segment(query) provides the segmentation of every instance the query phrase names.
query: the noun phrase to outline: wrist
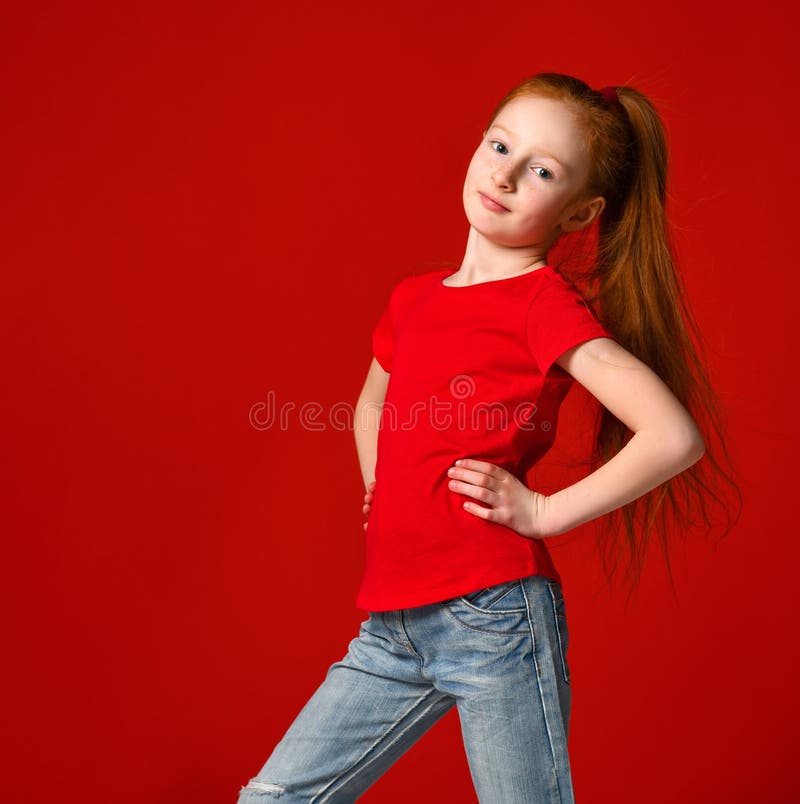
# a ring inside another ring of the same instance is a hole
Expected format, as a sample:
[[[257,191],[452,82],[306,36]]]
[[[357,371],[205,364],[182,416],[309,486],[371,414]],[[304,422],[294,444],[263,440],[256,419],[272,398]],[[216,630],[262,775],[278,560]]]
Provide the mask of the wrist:
[[[558,518],[557,503],[553,497],[536,492],[531,491],[531,501],[532,511],[531,520],[532,524],[530,533],[528,534],[530,538],[547,538],[561,533],[560,522]]]
[[[563,489],[562,490],[546,496],[543,505],[543,515],[542,528],[548,536],[555,536],[569,531],[581,523],[574,519],[574,506],[570,504],[569,500]]]

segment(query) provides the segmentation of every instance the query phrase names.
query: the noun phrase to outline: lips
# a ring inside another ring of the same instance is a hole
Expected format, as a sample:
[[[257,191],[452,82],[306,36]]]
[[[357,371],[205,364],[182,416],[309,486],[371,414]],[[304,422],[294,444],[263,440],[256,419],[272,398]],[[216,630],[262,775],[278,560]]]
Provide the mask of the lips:
[[[511,211],[502,204],[495,198],[483,192],[479,191],[482,202],[486,207],[495,211]]]

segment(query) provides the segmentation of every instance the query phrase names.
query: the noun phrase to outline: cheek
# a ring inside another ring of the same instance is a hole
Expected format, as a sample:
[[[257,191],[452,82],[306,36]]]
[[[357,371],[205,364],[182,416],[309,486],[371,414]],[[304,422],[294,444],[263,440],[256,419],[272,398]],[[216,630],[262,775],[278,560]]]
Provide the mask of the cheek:
[[[490,148],[479,147],[474,152],[471,158],[470,165],[471,169],[484,172],[494,169],[494,163],[500,161],[500,156]]]
[[[548,230],[555,226],[555,221],[561,210],[559,204],[542,192],[538,193],[533,192],[527,197],[524,204],[520,208],[521,219],[526,227],[532,227],[536,229]]]
[[[476,174],[479,170],[479,160],[476,154],[471,160],[469,164],[466,172],[465,183],[469,183],[473,182]]]
[[[547,216],[553,214],[558,207],[559,203],[555,193],[549,192],[549,188],[531,183],[526,194],[525,206],[531,215],[542,215]]]

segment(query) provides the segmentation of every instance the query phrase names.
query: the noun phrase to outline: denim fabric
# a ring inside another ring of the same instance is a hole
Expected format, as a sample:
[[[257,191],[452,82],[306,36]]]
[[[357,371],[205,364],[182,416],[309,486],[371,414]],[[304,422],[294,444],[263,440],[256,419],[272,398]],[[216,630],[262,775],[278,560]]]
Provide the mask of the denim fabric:
[[[288,802],[353,802],[453,706],[457,706],[466,754],[475,790],[481,804],[574,804],[567,741],[571,699],[566,612],[561,586],[553,579],[534,574],[430,605],[384,612],[370,612],[343,658],[329,667],[325,679],[295,719],[258,774],[239,793],[238,804],[265,804],[274,799]]]

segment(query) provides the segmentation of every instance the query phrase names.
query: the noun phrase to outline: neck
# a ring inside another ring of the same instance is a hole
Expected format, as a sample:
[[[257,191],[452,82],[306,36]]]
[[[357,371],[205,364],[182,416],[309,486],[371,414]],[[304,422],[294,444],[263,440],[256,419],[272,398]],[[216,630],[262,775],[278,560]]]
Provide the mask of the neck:
[[[518,247],[511,247],[498,244],[488,239],[478,232],[474,227],[470,226],[465,254],[457,276],[466,283],[489,281],[511,277],[545,266],[547,262],[547,248],[541,244],[534,244]]]

